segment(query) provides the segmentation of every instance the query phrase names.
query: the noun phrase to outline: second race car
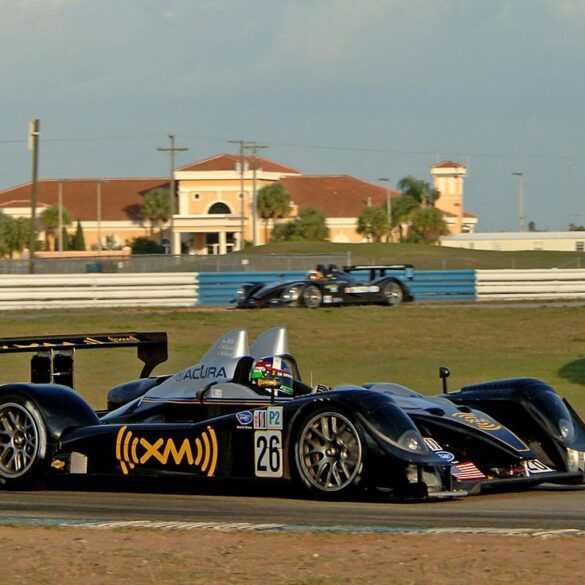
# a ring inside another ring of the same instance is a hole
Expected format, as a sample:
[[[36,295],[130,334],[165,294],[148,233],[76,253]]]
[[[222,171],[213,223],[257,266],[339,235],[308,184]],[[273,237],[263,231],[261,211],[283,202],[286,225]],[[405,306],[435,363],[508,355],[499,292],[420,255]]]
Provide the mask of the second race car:
[[[305,278],[281,281],[248,283],[238,288],[234,301],[237,308],[290,307],[298,307],[317,308],[321,306],[361,305],[370,304],[397,306],[403,301],[412,300],[409,282],[413,280],[413,266],[406,265],[378,265],[346,266],[342,270],[335,265],[320,265],[308,273]]]

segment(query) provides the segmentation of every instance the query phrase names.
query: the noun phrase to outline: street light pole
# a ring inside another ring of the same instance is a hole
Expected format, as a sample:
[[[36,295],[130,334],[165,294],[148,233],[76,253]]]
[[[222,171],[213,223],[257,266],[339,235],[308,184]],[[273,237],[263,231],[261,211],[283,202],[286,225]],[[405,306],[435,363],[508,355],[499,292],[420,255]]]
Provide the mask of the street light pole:
[[[29,129],[29,148],[32,152],[32,170],[31,193],[31,217],[30,224],[29,255],[29,271],[31,274],[35,272],[35,252],[37,232],[36,225],[37,187],[38,189],[38,169],[39,147],[40,125],[40,120],[35,119],[30,122]]]
[[[512,175],[519,177],[519,232],[525,232],[525,191],[524,174],[520,172],[513,172]]]
[[[382,182],[387,182],[386,189],[386,199],[387,215],[388,237],[388,242],[393,244],[392,223],[392,212],[390,192],[389,184],[390,180],[389,178],[379,178],[378,180]]]
[[[175,147],[175,136],[169,134],[170,144],[170,148],[157,147],[158,151],[170,153],[170,179],[169,200],[170,228],[170,251],[171,255],[175,255],[177,253],[175,243],[174,217],[175,211],[175,197],[176,193],[175,180],[175,153],[188,151],[188,148],[182,147]]]

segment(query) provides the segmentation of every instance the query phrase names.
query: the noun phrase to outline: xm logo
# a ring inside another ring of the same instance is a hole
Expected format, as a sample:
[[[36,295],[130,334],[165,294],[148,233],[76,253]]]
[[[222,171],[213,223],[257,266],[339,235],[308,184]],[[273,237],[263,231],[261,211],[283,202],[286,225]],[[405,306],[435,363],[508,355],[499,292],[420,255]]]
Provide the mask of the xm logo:
[[[218,456],[218,445],[215,431],[210,426],[192,441],[187,438],[177,442],[172,438],[161,438],[151,441],[143,437],[135,436],[127,426],[122,426],[118,432],[116,443],[116,458],[120,463],[123,474],[126,475],[137,466],[147,464],[153,459],[164,466],[169,464],[177,466],[186,464],[193,466],[209,477],[213,476],[216,468]]]

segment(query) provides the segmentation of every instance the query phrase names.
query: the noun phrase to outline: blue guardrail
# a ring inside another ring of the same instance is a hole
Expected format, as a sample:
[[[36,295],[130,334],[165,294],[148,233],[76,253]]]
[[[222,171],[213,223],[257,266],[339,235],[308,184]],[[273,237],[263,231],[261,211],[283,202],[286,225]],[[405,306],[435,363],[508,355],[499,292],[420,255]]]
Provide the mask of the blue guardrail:
[[[413,280],[409,281],[405,280],[403,271],[397,271],[396,275],[407,283],[416,301],[476,300],[475,270],[453,270],[451,271],[415,271]],[[284,271],[280,272],[206,272],[198,274],[199,290],[199,297],[198,306],[229,306],[235,295],[237,288],[246,283],[285,281],[303,277],[308,271]],[[357,279],[363,281],[367,280],[367,272],[358,271],[351,274]]]

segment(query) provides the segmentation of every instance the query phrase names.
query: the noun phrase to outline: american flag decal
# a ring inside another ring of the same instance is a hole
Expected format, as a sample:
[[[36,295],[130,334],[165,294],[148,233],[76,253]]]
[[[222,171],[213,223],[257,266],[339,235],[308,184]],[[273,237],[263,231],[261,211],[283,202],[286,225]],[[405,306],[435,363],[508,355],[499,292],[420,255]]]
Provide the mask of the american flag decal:
[[[486,476],[471,462],[466,462],[462,463],[459,463],[452,466],[451,471],[452,475],[459,480],[474,480],[485,479]]]

